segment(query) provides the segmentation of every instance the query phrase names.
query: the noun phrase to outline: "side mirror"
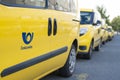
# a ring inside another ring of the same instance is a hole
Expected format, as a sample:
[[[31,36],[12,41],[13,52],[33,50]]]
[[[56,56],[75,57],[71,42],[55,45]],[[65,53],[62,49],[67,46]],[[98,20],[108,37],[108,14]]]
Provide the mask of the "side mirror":
[[[101,29],[104,29],[102,26]]]
[[[101,23],[100,19],[99,21],[98,19],[97,24],[100,25]]]
[[[99,21],[98,19],[96,23],[93,23],[94,26],[100,25],[101,23],[100,19]]]

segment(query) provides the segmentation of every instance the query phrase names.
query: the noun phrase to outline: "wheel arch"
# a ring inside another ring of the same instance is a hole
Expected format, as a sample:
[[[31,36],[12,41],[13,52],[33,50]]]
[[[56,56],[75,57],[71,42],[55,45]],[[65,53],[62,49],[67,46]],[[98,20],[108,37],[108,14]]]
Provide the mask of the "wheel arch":
[[[91,42],[94,47],[94,38],[92,38]]]
[[[78,41],[79,40],[75,39],[72,44],[73,45],[74,45],[77,52],[78,49]]]

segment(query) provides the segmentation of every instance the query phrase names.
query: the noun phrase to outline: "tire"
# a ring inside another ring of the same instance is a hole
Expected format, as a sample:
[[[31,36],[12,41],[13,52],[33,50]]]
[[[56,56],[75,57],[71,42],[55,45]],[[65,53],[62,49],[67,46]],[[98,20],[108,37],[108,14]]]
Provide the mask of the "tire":
[[[105,45],[106,41],[103,41],[102,44]]]
[[[103,46],[102,41],[102,37],[100,40],[100,48]]]
[[[112,41],[112,39],[109,39],[109,41]]]
[[[109,41],[112,41],[112,37],[109,36]]]
[[[72,76],[72,75],[74,72],[76,61],[76,50],[74,45],[72,45],[68,58],[65,65],[63,65],[65,66],[60,69],[59,70],[59,74],[64,77],[68,77]]]
[[[109,40],[109,36],[106,41],[107,43]]]
[[[92,42],[89,48],[89,52],[86,54],[84,56],[85,59],[91,59],[93,48],[93,44]]]
[[[95,51],[100,51],[102,44],[102,40],[100,40],[100,42],[98,46],[96,48],[95,46]]]

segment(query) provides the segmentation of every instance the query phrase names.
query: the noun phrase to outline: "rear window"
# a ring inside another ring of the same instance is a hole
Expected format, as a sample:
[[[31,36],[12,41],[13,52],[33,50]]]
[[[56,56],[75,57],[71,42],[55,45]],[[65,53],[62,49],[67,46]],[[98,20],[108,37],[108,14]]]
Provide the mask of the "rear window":
[[[9,6],[20,6],[33,7],[45,7],[46,1],[47,0],[0,0],[1,3]]]

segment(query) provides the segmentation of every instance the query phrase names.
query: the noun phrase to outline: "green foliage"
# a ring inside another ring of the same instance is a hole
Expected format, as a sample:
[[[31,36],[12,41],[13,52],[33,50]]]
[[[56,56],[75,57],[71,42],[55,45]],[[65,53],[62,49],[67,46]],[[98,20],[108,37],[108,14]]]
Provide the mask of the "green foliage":
[[[115,17],[112,21],[111,24],[111,26],[112,26],[114,30],[120,31],[120,16]]]
[[[97,9],[100,14],[103,20],[104,18],[105,20],[106,15],[105,17],[106,12],[106,8],[105,10],[103,6],[99,7],[101,6],[97,6]]]
[[[109,19],[110,15],[106,15],[107,10],[102,6],[97,6],[97,10],[100,14],[103,20],[104,19],[105,19],[107,24],[110,25],[110,20]]]

